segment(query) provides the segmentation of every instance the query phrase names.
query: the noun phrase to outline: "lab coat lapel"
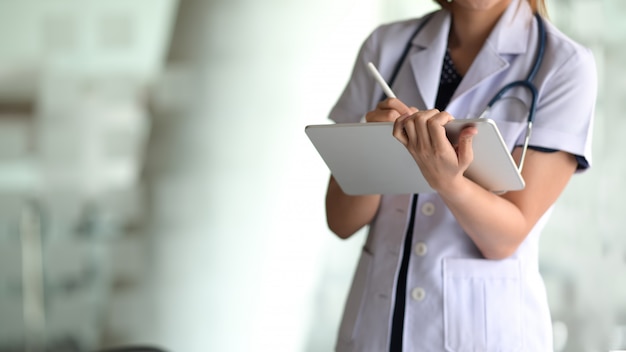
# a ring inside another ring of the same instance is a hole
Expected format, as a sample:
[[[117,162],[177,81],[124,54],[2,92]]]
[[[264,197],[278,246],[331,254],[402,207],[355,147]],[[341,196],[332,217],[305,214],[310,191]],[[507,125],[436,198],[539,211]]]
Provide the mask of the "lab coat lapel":
[[[413,40],[413,44],[418,49],[409,58],[410,63],[417,87],[425,106],[430,109],[434,107],[436,96],[438,89],[441,72],[441,66],[447,45],[447,41],[450,24],[450,14],[445,11],[441,11],[434,14],[430,20],[420,32]]]
[[[502,71],[508,67],[509,63],[503,58],[490,46],[485,46],[478,54],[469,70],[463,78],[452,98],[454,100],[462,96],[476,87],[482,82]]]
[[[520,3],[519,0],[513,0],[496,25],[491,33],[452,97],[451,104],[456,100],[471,91],[483,82],[496,75],[509,67],[510,63],[505,56],[521,54],[527,52],[530,32],[530,25],[533,17],[532,12],[527,2]]]

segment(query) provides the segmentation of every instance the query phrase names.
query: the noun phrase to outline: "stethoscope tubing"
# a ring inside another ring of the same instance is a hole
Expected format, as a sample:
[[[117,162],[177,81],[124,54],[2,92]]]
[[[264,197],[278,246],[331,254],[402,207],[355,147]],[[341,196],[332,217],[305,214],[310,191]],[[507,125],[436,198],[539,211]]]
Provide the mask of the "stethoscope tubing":
[[[531,93],[531,99],[527,121],[527,126],[521,155],[518,167],[519,172],[521,173],[523,169],[525,159],[527,152],[532,131],[536,108],[536,104],[538,93],[537,89],[533,82],[534,79],[541,66],[545,54],[546,38],[545,24],[539,14],[535,14],[538,27],[538,34],[539,40],[538,47],[533,66],[526,79],[512,82],[504,86],[489,102],[486,109],[481,115],[481,117],[486,116],[489,111],[494,104],[503,97],[504,94],[513,88],[518,87],[526,88]]]

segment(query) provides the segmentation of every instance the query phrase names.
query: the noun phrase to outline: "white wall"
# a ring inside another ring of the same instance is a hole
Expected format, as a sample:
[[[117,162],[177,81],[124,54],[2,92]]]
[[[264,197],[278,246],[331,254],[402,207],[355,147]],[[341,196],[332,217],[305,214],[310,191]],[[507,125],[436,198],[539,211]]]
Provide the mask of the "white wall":
[[[117,0],[110,1],[90,0],[58,0],[54,1],[36,0],[1,0],[0,5],[0,68],[10,68],[14,70],[26,67],[48,68],[48,66],[79,69],[83,72],[97,73],[101,74],[131,71],[141,77],[151,78],[160,72],[169,41],[170,22],[176,0],[135,0],[131,1]]]
[[[155,272],[154,277],[156,319],[145,334],[145,338],[177,351],[227,350],[232,351],[302,351],[308,342],[312,317],[321,309],[313,303],[326,293],[318,288],[333,255],[352,257],[358,239],[339,250],[327,250],[336,241],[326,229],[323,214],[323,195],[328,174],[324,165],[306,140],[303,127],[309,123],[324,123],[331,105],[343,87],[361,41],[377,22],[377,5],[374,1],[270,2],[216,2],[182,1],[179,20],[184,22],[188,37],[175,39],[190,41],[196,45],[178,45],[173,57],[186,59],[171,63],[171,67],[183,67],[194,72],[190,85],[198,89],[188,92],[198,98],[183,115],[158,117],[154,129],[168,129],[154,145],[161,152],[151,160],[151,183],[154,193]],[[342,277],[332,290],[331,305],[326,322],[336,326],[340,308],[334,300],[343,298],[351,274],[350,269],[339,273]],[[322,336],[323,351],[331,348],[333,336]],[[342,266],[353,266],[352,260],[335,260]]]

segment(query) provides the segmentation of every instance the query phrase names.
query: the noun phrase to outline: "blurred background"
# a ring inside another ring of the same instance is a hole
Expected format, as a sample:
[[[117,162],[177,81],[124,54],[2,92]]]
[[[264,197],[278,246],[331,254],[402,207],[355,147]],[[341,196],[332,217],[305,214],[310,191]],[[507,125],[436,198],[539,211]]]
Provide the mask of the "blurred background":
[[[94,351],[119,346],[150,345],[169,351],[330,351],[332,347],[364,232],[346,241],[337,240],[326,228],[323,206],[328,170],[303,133],[306,124],[328,123],[327,114],[344,87],[361,41],[380,23],[420,15],[435,8],[431,0],[321,0],[315,1],[175,0],[0,0],[0,351]],[[620,145],[625,129],[626,63],[626,2],[622,0],[548,0],[551,20],[566,33],[593,50],[597,59],[600,88],[594,134],[594,168],[576,177],[562,197],[542,239],[541,262],[553,314],[556,351],[602,351],[626,349],[626,241],[624,208],[626,170]]]

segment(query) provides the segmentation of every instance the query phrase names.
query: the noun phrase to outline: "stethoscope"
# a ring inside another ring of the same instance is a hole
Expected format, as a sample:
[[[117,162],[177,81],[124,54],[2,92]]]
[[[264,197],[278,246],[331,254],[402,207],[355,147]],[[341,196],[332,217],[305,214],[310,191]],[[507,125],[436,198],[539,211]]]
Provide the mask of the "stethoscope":
[[[527,124],[522,153],[518,167],[520,173],[523,167],[530,139],[532,132],[532,128],[535,115],[536,106],[536,102],[538,94],[536,86],[532,83],[541,65],[545,53],[546,37],[547,37],[543,20],[539,14],[535,14],[535,18],[538,26],[538,35],[539,39],[537,51],[533,65],[528,75],[525,79],[511,82],[502,87],[487,104],[487,108],[478,117],[483,118],[487,116],[496,102],[500,101],[506,92],[516,87],[526,88],[530,92],[531,96],[530,106],[528,110]],[[422,29],[432,17],[432,16],[425,19],[415,31],[408,41],[400,58],[394,69],[393,73],[389,81],[391,86],[396,78],[403,62],[405,61],[412,46],[412,39],[417,36]]]

